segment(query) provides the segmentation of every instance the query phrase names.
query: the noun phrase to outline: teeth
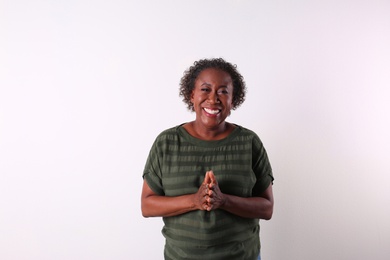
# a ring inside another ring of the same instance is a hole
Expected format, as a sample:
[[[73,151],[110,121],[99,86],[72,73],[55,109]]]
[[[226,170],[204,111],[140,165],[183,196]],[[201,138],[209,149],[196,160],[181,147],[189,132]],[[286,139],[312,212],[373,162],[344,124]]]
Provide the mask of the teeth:
[[[212,114],[214,115],[219,113],[219,110],[213,110],[206,108],[203,109],[207,112],[207,113]]]

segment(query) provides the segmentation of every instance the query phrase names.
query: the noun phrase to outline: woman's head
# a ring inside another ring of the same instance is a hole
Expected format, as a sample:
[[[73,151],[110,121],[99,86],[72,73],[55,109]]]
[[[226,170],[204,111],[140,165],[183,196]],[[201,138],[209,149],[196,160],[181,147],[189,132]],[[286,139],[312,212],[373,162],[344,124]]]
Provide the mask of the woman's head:
[[[187,105],[188,110],[194,111],[194,107],[191,101],[191,95],[193,90],[195,86],[195,82],[197,78],[202,71],[206,69],[211,68],[217,69],[225,72],[229,74],[232,80],[233,84],[233,91],[232,108],[233,110],[239,107],[245,100],[246,88],[245,82],[242,75],[238,71],[235,65],[228,62],[221,58],[216,58],[214,59],[204,59],[194,62],[193,66],[186,70],[180,82],[180,94],[183,98],[183,102]]]

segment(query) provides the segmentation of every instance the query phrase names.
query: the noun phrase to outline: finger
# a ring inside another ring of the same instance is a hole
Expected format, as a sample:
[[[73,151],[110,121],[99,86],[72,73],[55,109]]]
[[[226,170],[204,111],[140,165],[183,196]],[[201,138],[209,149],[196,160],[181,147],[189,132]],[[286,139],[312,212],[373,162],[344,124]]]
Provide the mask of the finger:
[[[211,183],[211,180],[209,172],[210,173],[208,170],[205,175],[205,177],[203,182],[207,184]]]
[[[210,206],[208,202],[207,204],[207,200],[206,202],[203,206],[205,210],[210,211],[211,210],[211,206]]]
[[[212,203],[208,203],[207,206],[207,211],[211,211],[214,207]]]
[[[213,208],[213,204],[214,200],[210,198],[208,198],[207,201],[207,206],[208,210],[214,209]]]
[[[213,172],[214,171],[210,171],[208,172],[209,174],[208,175],[211,181],[209,182],[214,183],[216,184],[217,182],[216,178]]]

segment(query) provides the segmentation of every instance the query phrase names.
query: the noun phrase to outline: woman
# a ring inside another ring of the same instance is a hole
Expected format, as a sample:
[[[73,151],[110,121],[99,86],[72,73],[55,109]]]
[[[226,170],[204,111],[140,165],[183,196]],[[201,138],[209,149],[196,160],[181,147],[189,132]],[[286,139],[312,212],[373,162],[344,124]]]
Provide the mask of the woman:
[[[162,232],[166,239],[164,254],[165,259],[204,259],[238,259],[253,260],[260,259],[259,218],[268,220],[272,217],[274,201],[272,190],[273,175],[266,152],[258,136],[252,131],[240,126],[225,121],[232,111],[244,102],[246,89],[245,83],[235,66],[220,58],[196,61],[185,73],[180,83],[180,94],[189,109],[196,113],[195,120],[163,131],[156,139],[151,149],[143,174],[144,181],[141,198],[142,213],[144,217],[163,217],[164,225]]]

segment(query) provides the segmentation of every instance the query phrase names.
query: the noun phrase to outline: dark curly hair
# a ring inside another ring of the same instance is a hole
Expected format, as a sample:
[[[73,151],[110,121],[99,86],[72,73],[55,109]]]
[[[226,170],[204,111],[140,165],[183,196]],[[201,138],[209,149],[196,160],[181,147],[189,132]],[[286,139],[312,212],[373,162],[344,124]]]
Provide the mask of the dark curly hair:
[[[194,62],[193,66],[189,67],[184,73],[183,77],[181,78],[179,91],[179,96],[183,97],[183,101],[187,106],[188,110],[194,111],[193,105],[191,101],[191,95],[193,90],[195,86],[195,82],[200,73],[204,70],[209,68],[213,68],[221,70],[229,74],[232,79],[233,86],[233,90],[232,109],[234,110],[240,106],[244,102],[245,98],[246,90],[246,85],[242,75],[237,71],[237,66],[230,63],[221,58],[215,58],[211,59],[203,59]]]

